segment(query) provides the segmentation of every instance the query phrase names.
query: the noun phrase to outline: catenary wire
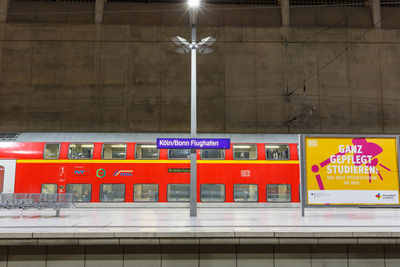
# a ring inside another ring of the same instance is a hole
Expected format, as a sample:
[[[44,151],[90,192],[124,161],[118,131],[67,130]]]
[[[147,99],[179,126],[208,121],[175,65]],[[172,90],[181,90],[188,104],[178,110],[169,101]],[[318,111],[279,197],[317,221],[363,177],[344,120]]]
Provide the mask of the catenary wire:
[[[289,92],[289,95],[293,94],[296,91],[301,88],[311,80],[323,70],[327,67],[344,53],[349,50],[350,50],[351,46],[355,44],[360,44],[359,40],[361,39],[368,33],[375,28],[374,26],[380,23],[388,16],[394,11],[392,10],[391,10],[384,15],[386,16],[381,17],[381,19],[373,24],[373,27],[369,28],[356,38],[356,40],[351,43],[349,43],[350,47],[347,47],[347,46],[343,49],[336,55],[330,60],[321,67],[315,72],[301,82],[301,85],[297,86],[296,88]]]

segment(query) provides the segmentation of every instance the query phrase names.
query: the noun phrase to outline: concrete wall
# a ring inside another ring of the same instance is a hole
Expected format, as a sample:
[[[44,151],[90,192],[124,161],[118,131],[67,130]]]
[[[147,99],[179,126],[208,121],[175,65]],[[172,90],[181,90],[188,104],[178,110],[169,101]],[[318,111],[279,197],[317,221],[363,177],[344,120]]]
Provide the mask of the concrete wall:
[[[280,9],[229,9],[221,10],[212,9],[200,15],[199,37],[212,36],[217,39],[212,54],[198,56],[198,132],[295,133],[302,132],[319,133],[398,133],[400,129],[400,32],[396,8],[382,10],[382,29],[373,29],[369,8],[291,9],[292,27],[280,27]],[[132,8],[132,3],[109,2],[105,4],[104,24],[93,24],[93,2],[51,2],[11,1],[7,22],[0,24],[0,131],[79,131],[108,132],[190,132],[190,56],[177,54],[170,39],[177,35],[189,38],[186,15],[180,11],[148,12],[148,4],[134,5],[136,13],[120,13],[112,11]],[[88,10],[82,13],[67,12],[64,10]]]
[[[192,245],[138,246],[23,246],[0,247],[0,266],[17,267],[65,267],[69,266],[104,267],[138,266],[143,267],[177,267],[181,266],[210,267],[216,266],[221,267],[261,266],[266,267],[287,267],[291,266],[306,267],[326,266],[333,267],[338,266],[359,267],[357,266],[385,267],[398,266],[400,262],[400,245],[354,245],[338,244],[336,245],[320,245],[316,246],[300,245],[229,245],[219,246],[215,245],[199,246]]]

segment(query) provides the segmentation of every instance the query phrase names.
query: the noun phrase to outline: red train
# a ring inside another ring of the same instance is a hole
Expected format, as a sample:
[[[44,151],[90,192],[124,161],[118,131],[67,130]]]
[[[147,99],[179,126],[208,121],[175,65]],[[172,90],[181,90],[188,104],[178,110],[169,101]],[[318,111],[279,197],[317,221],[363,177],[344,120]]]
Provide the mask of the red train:
[[[155,143],[157,137],[190,137],[182,134],[141,134],[87,133],[21,133],[19,134],[0,134],[0,192],[31,193],[73,193],[77,202],[188,202],[190,177],[189,150],[181,149],[157,149]],[[299,202],[299,184],[298,135],[247,135],[243,134],[219,135],[199,135],[199,137],[231,138],[231,148],[219,150],[197,150],[198,186],[197,193],[199,202]]]

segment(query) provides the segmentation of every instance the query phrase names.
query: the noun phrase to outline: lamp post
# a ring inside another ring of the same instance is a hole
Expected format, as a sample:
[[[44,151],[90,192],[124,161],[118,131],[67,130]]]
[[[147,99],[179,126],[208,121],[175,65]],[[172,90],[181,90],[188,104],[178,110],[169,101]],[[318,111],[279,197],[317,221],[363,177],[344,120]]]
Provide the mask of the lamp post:
[[[188,0],[191,31],[191,41],[189,42],[184,38],[177,36],[171,39],[178,47],[174,50],[177,52],[183,54],[191,53],[191,129],[190,131],[192,139],[196,137],[197,133],[196,95],[196,85],[197,81],[196,76],[196,52],[204,54],[210,53],[214,50],[208,47],[215,43],[215,39],[211,37],[206,37],[196,44],[197,34],[197,15],[200,4],[200,0]],[[197,216],[197,174],[196,153],[196,149],[191,149],[190,158],[190,216],[193,217]]]

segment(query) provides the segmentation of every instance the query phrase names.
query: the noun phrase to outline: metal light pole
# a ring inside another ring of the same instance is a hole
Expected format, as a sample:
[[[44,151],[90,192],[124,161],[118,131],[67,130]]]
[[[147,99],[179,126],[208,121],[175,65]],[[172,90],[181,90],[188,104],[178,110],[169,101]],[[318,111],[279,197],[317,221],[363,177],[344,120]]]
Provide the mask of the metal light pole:
[[[197,111],[196,107],[197,101],[197,91],[196,84],[197,86],[196,67],[196,41],[197,11],[197,7],[194,6],[190,8],[191,40],[192,47],[191,52],[191,137],[195,138],[197,134]],[[197,154],[196,149],[191,149],[190,160],[190,217],[197,217],[197,165],[196,158]]]
[[[182,54],[191,53],[191,129],[190,133],[192,138],[195,138],[197,134],[197,116],[196,103],[197,105],[196,96],[197,92],[196,87],[197,82],[196,75],[196,53],[198,52],[204,54],[210,53],[214,50],[208,47],[214,43],[215,39],[211,37],[207,37],[203,39],[198,43],[196,43],[197,35],[196,31],[197,29],[197,16],[200,0],[188,0],[191,30],[191,40],[190,44],[186,39],[178,36],[172,38],[172,41],[179,47],[174,50]],[[196,149],[191,149],[190,160],[190,216],[193,217],[197,216],[197,174],[196,153]]]

